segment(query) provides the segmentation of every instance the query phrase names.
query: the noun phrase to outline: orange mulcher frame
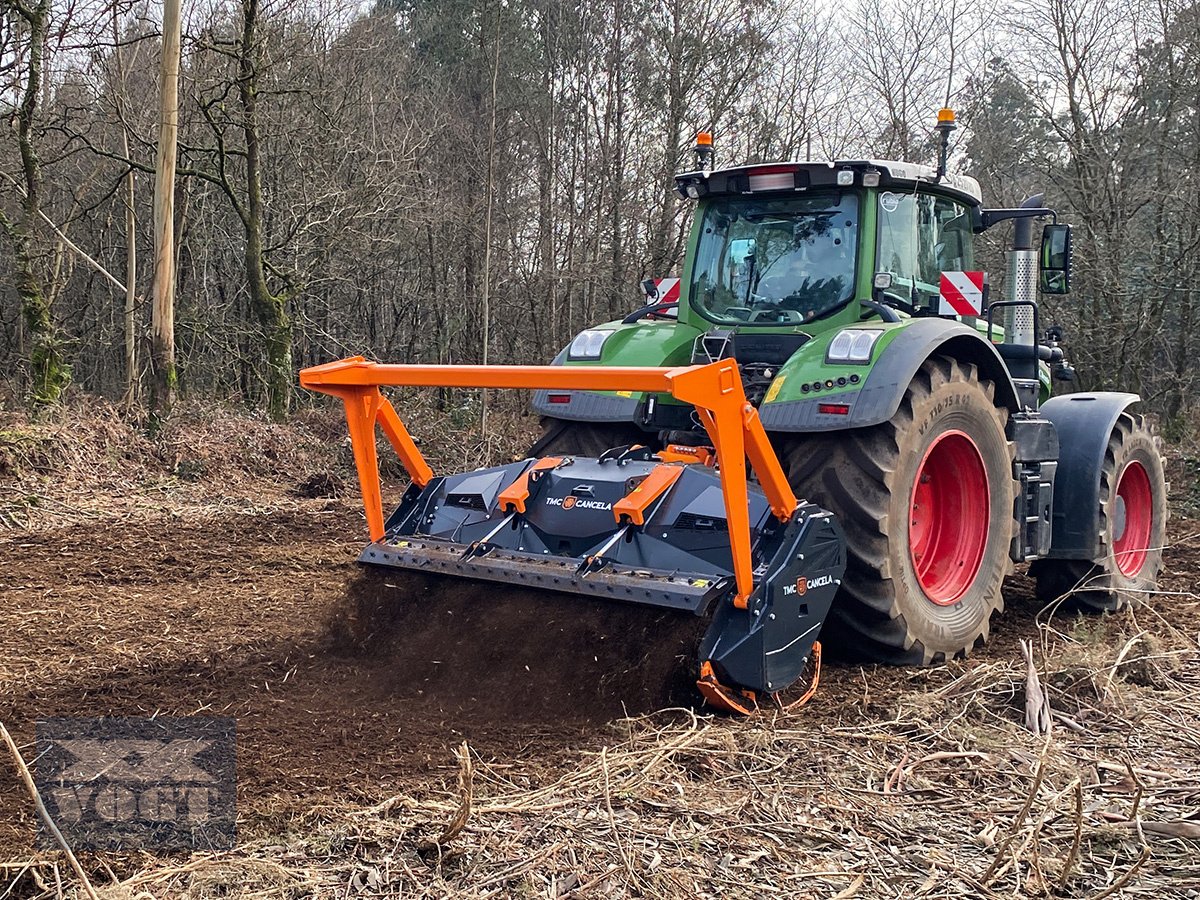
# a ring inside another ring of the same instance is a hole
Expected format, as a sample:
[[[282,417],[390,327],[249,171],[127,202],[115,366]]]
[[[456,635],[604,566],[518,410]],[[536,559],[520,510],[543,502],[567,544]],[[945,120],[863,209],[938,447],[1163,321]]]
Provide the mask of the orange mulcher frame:
[[[380,386],[403,386],[615,391],[620,390],[668,394],[694,407],[715,449],[729,529],[736,586],[734,605],[744,609],[755,586],[753,581],[746,459],[750,464],[776,518],[786,523],[799,506],[754,408],[746,399],[736,362],[724,360],[704,365],[673,368],[574,366],[485,366],[393,365],[368,362],[362,357],[354,357],[305,369],[299,374],[302,387],[341,398],[344,404],[371,540],[380,541],[385,533],[375,436],[376,423],[382,428],[414,483],[423,488],[434,475]],[[690,455],[675,451],[669,458],[682,461]],[[631,518],[640,518],[640,510],[630,509]],[[665,490],[670,484],[645,486]],[[694,461],[707,461],[700,453]],[[514,495],[516,505],[524,500]]]

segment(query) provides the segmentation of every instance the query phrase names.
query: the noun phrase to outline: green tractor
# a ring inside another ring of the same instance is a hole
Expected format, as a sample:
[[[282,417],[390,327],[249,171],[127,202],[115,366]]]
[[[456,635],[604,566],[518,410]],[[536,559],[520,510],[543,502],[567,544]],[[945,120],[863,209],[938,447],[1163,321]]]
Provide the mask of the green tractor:
[[[344,401],[371,540],[358,558],[366,565],[510,585],[571,601],[621,602],[701,617],[707,624],[694,659],[697,690],[715,708],[746,714],[814,672],[826,634],[845,652],[898,664],[932,664],[966,653],[987,638],[992,614],[1003,607],[1003,580],[1016,562],[1029,562],[1043,601],[1068,596],[1087,609],[1112,610],[1156,586],[1168,512],[1159,443],[1128,393],[1073,393],[1051,398],[1052,381],[1073,377],[1055,330],[1040,328],[1037,292],[1065,293],[1070,281],[1070,229],[1047,223],[1035,250],[1034,221],[1055,216],[1036,196],[1014,209],[984,208],[976,181],[945,173],[952,112],[939,113],[941,148],[937,168],[885,161],[794,162],[713,170],[711,139],[697,141],[698,169],[676,177],[677,191],[697,206],[682,274],[670,291],[622,319],[584,330],[547,366],[434,366],[374,363],[356,356],[303,370],[301,384]],[[525,460],[459,473],[435,475],[382,390],[393,386],[531,388],[546,431]],[[975,235],[1012,219],[1005,300],[989,303],[985,273],[975,270]],[[412,479],[395,511],[384,517],[375,436],[380,427]]]
[[[649,282],[650,302],[626,317],[582,331],[553,362],[564,367],[681,367],[732,359],[795,494],[835,514],[845,535],[846,569],[824,629],[838,647],[867,658],[899,664],[933,664],[968,652],[988,636],[990,617],[1004,605],[1003,582],[1015,563],[1029,562],[1041,601],[1067,596],[1087,610],[1114,610],[1157,585],[1167,516],[1166,489],[1158,440],[1128,392],[1051,394],[1053,381],[1073,379],[1056,330],[1041,328],[1037,293],[1066,293],[1070,283],[1071,232],[1036,195],[1017,208],[987,208],[975,179],[945,172],[953,112],[939,113],[941,148],[937,166],[870,160],[783,163],[714,169],[710,136],[697,138],[697,169],[675,177],[677,192],[696,206],[677,296],[659,296]],[[711,442],[694,407],[663,392],[539,389],[533,399],[546,431],[530,455],[602,457],[612,447],[699,448]],[[975,236],[1012,219],[1004,300],[989,302],[985,275],[976,271]],[[1034,223],[1047,217],[1039,245],[1035,248]]]

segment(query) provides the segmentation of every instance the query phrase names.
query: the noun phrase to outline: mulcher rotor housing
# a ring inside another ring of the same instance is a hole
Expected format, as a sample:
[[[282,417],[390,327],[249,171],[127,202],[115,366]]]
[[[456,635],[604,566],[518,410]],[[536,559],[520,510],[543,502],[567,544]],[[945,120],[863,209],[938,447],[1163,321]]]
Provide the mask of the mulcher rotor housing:
[[[423,490],[410,489],[388,522],[384,539],[367,546],[359,561],[685,611],[702,616],[716,614],[700,651],[723,682],[761,693],[773,693],[796,682],[804,670],[845,568],[841,531],[831,514],[811,504],[798,504],[788,522],[776,520],[762,491],[751,485],[748,493],[752,560],[758,577],[746,608],[738,611],[731,601],[736,585],[719,473],[701,464],[663,463],[644,449],[624,449],[598,459],[568,457],[540,467],[537,459],[435,479]],[[671,483],[635,523],[621,503],[653,477]]]

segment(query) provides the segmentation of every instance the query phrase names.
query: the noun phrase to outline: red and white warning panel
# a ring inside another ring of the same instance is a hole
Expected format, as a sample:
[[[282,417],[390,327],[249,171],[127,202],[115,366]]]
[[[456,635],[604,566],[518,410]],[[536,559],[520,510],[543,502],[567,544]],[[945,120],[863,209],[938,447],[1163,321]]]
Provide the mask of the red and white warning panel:
[[[950,271],[941,273],[939,315],[980,316],[983,312],[987,281],[985,271]]]
[[[659,278],[653,279],[654,284],[657,291],[657,302],[664,303],[678,302],[680,293],[680,278]]]

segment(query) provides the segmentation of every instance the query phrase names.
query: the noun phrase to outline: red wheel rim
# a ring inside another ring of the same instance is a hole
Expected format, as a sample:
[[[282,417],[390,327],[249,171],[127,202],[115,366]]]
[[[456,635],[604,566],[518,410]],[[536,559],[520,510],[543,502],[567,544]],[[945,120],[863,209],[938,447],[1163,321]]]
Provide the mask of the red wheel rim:
[[[1117,485],[1117,509],[1113,543],[1114,557],[1119,571],[1128,577],[1136,576],[1144,566],[1148,553],[1153,522],[1153,498],[1149,476],[1142,464],[1136,461],[1130,461],[1122,472]]]
[[[954,604],[974,582],[981,566],[990,525],[990,489],[983,458],[975,442],[965,432],[954,430],[940,435],[926,451],[918,470],[911,494],[909,516],[909,549],[916,577],[927,598],[936,605],[945,606]]]

